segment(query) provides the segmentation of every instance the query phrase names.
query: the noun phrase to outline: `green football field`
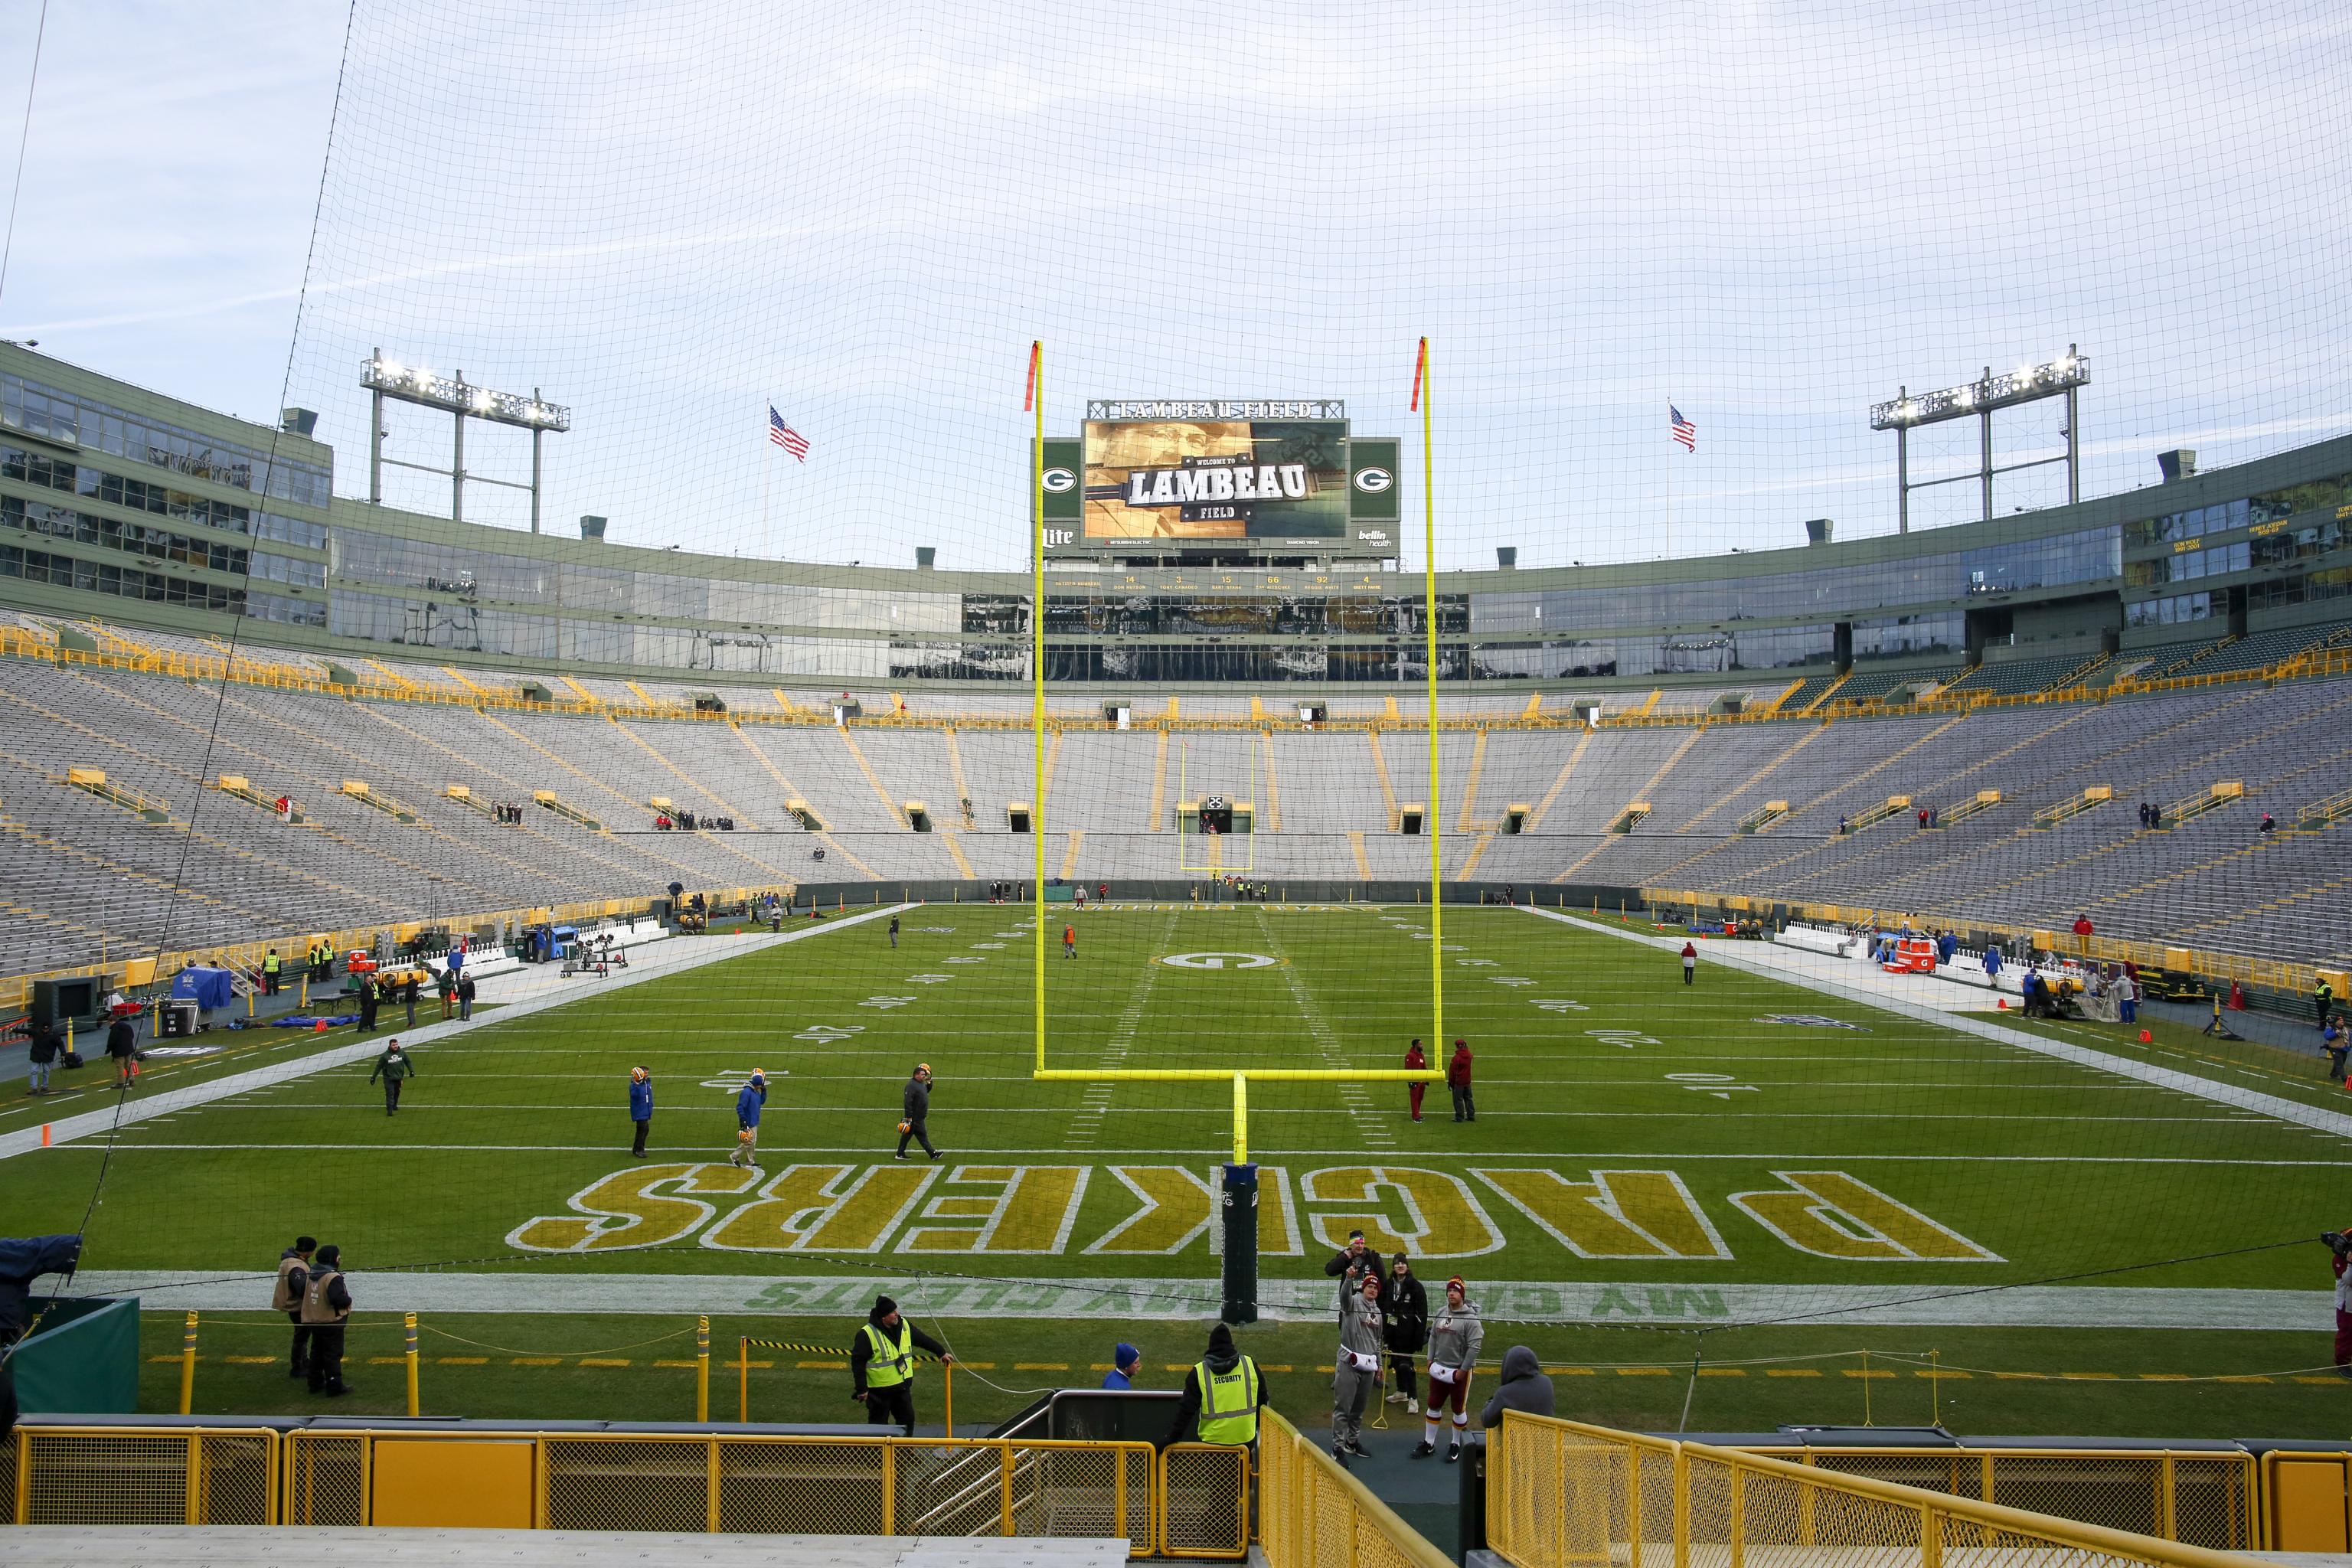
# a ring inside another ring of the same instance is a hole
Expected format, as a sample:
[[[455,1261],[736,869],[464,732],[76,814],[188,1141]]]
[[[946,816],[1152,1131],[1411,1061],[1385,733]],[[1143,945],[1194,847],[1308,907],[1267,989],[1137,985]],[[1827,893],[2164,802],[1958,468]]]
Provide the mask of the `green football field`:
[[[2195,1290],[2168,1327],[2221,1326],[2244,1290],[2326,1289],[2315,1248],[2241,1251],[2343,1224],[2340,1135],[2284,1120],[2250,1093],[2325,1107],[2326,1091],[2282,1062],[2137,1046],[2116,1026],[2037,1027],[2034,1037],[2115,1054],[2136,1070],[2088,1064],[1739,971],[1711,943],[1691,987],[1671,951],[1520,910],[1452,908],[1433,945],[1426,907],[1049,908],[1045,1041],[1055,1069],[1393,1068],[1432,1025],[1432,945],[1444,975],[1444,1029],[1473,1046],[1477,1120],[1455,1122],[1441,1083],[1415,1124],[1402,1083],[1253,1083],[1246,1135],[1262,1173],[1260,1246],[1269,1302],[1321,1300],[1321,1260],[1356,1227],[1431,1276],[1471,1279],[1493,1316],[1552,1321],[1836,1324],[1870,1291],[1951,1300],[1956,1322],[1999,1322],[2021,1283],[2057,1289],[2036,1310],[2096,1328],[2118,1289]],[[76,1229],[93,1199],[87,1268],[223,1274],[265,1269],[297,1231],[340,1242],[355,1271],[430,1266],[517,1277],[553,1311],[625,1310],[599,1296],[625,1275],[875,1282],[970,1314],[1077,1310],[1101,1281],[1147,1280],[1195,1317],[1214,1310],[1216,1167],[1233,1152],[1231,1082],[1036,1081],[1028,910],[953,903],[908,909],[895,949],[878,919],[638,984],[579,981],[577,1003],[502,1021],[496,1012],[423,1047],[400,1114],[388,1118],[364,1064],[336,1067],[0,1163],[0,1235]],[[142,1096],[300,1058],[319,1042],[272,1036],[187,1063],[154,1063]],[[901,1084],[919,1059],[937,1073],[929,1130],[945,1158],[893,1160]],[[772,1077],[756,1169],[733,1167],[735,1087],[756,1067]],[[648,1158],[630,1157],[626,1073],[644,1064],[658,1097]],[[11,1100],[0,1135],[103,1100],[86,1094],[72,1106]],[[1066,1284],[1061,1297],[970,1294],[974,1279]]]

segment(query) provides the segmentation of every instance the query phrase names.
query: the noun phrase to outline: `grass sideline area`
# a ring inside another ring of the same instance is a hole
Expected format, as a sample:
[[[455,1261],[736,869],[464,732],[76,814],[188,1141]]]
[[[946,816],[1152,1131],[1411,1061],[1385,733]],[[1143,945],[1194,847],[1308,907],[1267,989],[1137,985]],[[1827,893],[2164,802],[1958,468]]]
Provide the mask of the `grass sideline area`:
[[[2352,1417],[2352,1384],[2311,1363],[2326,1360],[2326,1336],[2147,1331],[2124,1336],[2095,1330],[1814,1329],[1731,1330],[1707,1335],[1692,1390],[1694,1335],[1549,1326],[1494,1333],[1474,1392],[1483,1404],[1503,1343],[1529,1343],[1552,1374],[1563,1415],[1639,1430],[1675,1431],[1690,1394],[1689,1431],[1770,1431],[1782,1423],[1944,1426],[1972,1435],[2340,1437]],[[525,1419],[692,1420],[695,1409],[694,1326],[690,1320],[604,1315],[451,1314],[421,1321],[420,1409],[428,1416]],[[1119,1340],[1143,1349],[1142,1387],[1179,1388],[1205,1336],[1200,1324],[1117,1321],[1084,1325],[922,1320],[971,1364],[955,1378],[957,1430],[980,1430],[1024,1408],[1033,1387],[1097,1387]],[[405,1415],[399,1319],[362,1312],[349,1334],[349,1397],[313,1397],[286,1374],[287,1325],[268,1313],[204,1318],[193,1408],[200,1414]],[[861,1421],[840,1356],[754,1350],[751,1377],[754,1421]],[[1332,1332],[1325,1323],[1295,1323],[1241,1331],[1242,1346],[1262,1363],[1276,1404],[1310,1431],[1328,1420]],[[711,1417],[736,1418],[738,1336],[845,1346],[856,1320],[757,1317],[712,1320]],[[142,1409],[177,1409],[182,1319],[153,1311],[142,1316]],[[942,1420],[940,1369],[919,1372],[919,1415],[928,1425]]]
[[[1489,1351],[1522,1340],[1555,1364],[1611,1364],[1573,1379],[1601,1417],[1654,1427],[1678,1419],[1695,1327],[1708,1329],[1693,1429],[1850,1418],[1836,1401],[1865,1382],[1900,1403],[1926,1380],[1789,1376],[1711,1363],[1834,1351],[1916,1352],[1984,1372],[1939,1385],[1968,1429],[2190,1436],[2217,1428],[2317,1436],[2342,1420],[2324,1305],[2267,1334],[2204,1327],[2206,1300],[2304,1311],[2330,1279],[2314,1234],[2351,1219],[2327,1177],[2345,1140],[2248,1107],[2244,1092],[2352,1110],[2308,1060],[2158,1023],[2146,1048],[2117,1026],[1993,1023],[2200,1078],[2192,1092],[1730,968],[1709,942],[1689,987],[1675,955],[1583,925],[1472,905],[1444,910],[1445,1029],[1474,1046],[1478,1121],[1453,1122],[1442,1084],[1412,1123],[1402,1084],[1253,1083],[1250,1150],[1264,1169],[1261,1274],[1302,1306],[1257,1341],[1268,1363],[1328,1365],[1320,1262],[1352,1227],[1411,1254],[1431,1290],[1459,1271],[1490,1314]],[[1111,1297],[1047,1318],[949,1317],[977,1359],[1067,1364],[1075,1383],[1123,1336],[1162,1363],[1189,1359],[1215,1297],[1213,1170],[1231,1152],[1231,1082],[1034,1081],[1028,910],[955,903],[906,909],[895,948],[881,920],[604,993],[589,979],[568,1006],[474,1026],[423,1047],[398,1117],[387,1117],[362,1063],[287,1080],[4,1163],[0,1234],[74,1229],[103,1173],[86,1268],[252,1277],[249,1298],[298,1230],[343,1246],[365,1321],[415,1279],[498,1278],[499,1311],[428,1310],[428,1325],[541,1357],[652,1339],[711,1309],[721,1349],[751,1321],[761,1337],[841,1342],[855,1319],[795,1313],[793,1282],[815,1278],[911,1298],[974,1280],[1138,1281],[1192,1293],[1175,1314],[1139,1320]],[[1393,1068],[1431,1023],[1429,908],[1113,905],[1047,910],[1047,1052],[1055,1068]],[[427,1367],[427,1410],[474,1415],[632,1414],[650,1379],[692,1375],[651,1361],[691,1358],[691,1338],[613,1367],[511,1365],[512,1355]],[[287,1409],[284,1371],[213,1357],[285,1354],[278,1337],[208,1309],[199,1409]],[[893,1161],[901,1084],[918,1058],[938,1070],[929,1130],[946,1159]],[[772,1075],[757,1174],[730,1166],[736,1090],[754,1066]],[[647,1160],[628,1155],[627,1068],[651,1068],[658,1101]],[[801,1419],[837,1417],[821,1370],[768,1370]],[[1846,1318],[1859,1287],[1919,1300],[1925,1322],[1884,1327]],[[776,1315],[744,1319],[688,1299],[710,1279],[772,1294]],[[2101,1321],[2105,1305],[2150,1289],[2184,1316],[2161,1328]],[[2064,1312],[2003,1326],[2000,1286],[2066,1291]],[[400,1369],[360,1363],[354,1410],[397,1408]],[[160,1354],[178,1349],[173,1290],[142,1289]],[[677,1315],[599,1296],[627,1277],[675,1298]],[[205,1059],[155,1081],[214,1082],[241,1064]],[[176,1403],[176,1365],[149,1364],[155,1408]],[[380,1331],[353,1331],[353,1357],[397,1353]],[[0,1110],[0,1133],[42,1120],[39,1101]],[[2271,1384],[2175,1384],[2171,1377],[2269,1374]],[[273,1063],[301,1048],[276,1039],[255,1047]]]

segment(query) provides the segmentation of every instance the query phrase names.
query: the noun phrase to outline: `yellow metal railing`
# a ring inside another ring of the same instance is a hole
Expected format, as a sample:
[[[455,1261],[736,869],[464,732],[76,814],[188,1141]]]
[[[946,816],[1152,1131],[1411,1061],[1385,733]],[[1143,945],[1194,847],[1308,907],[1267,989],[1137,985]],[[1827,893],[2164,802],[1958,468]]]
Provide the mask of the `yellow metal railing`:
[[[408,1526],[1124,1539],[1132,1556],[1153,1554],[1165,1520],[1183,1555],[1238,1557],[1246,1554],[1246,1452],[1178,1446],[1164,1467],[1150,1443],[690,1433],[558,1433],[456,1427],[436,1430],[106,1427],[34,1425],[0,1447],[0,1493],[15,1523],[229,1523],[309,1528]]]
[[[261,1525],[278,1522],[280,1434],[268,1428],[141,1428],[19,1426],[6,1444],[0,1444],[0,1485],[6,1486],[7,1517],[16,1524],[77,1523]]]
[[[1708,1445],[1674,1441],[1512,1412],[1489,1442],[1487,1528],[1490,1546],[1517,1568],[1763,1568],[1763,1564],[1842,1556],[1879,1568],[1937,1568],[1969,1561],[2030,1563],[2035,1568],[2090,1568],[2145,1564],[2173,1568],[2247,1568],[2251,1560],[2208,1548],[1957,1495]]]
[[[1351,1473],[1341,1468],[1328,1452],[1270,1409],[1261,1414],[1258,1537],[1270,1568],[1451,1568],[1452,1559],[1412,1530]],[[1580,1568],[1611,1568],[1605,1557]]]
[[[1863,1448],[1756,1447],[1744,1449],[1842,1474],[1859,1476],[2222,1551],[2256,1550],[2264,1539],[2260,1475],[2255,1456],[2242,1450],[1918,1447]]]

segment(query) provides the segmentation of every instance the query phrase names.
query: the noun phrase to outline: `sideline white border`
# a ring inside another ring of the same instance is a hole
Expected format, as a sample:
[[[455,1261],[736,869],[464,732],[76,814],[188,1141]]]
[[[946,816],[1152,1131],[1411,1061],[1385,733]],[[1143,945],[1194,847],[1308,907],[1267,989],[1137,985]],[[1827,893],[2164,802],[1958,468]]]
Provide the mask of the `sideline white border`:
[[[1700,949],[1708,963],[1784,982],[1871,1008],[1978,1037],[1987,1040],[2336,1136],[2352,1139],[2352,1116],[2180,1071],[2014,1029],[1966,1014],[1950,1012],[1897,995],[1843,984],[1795,968],[1752,961],[1732,942]],[[1620,930],[1529,906],[1518,906],[1532,914],[1578,929],[1677,952],[1680,946],[1674,939]]]

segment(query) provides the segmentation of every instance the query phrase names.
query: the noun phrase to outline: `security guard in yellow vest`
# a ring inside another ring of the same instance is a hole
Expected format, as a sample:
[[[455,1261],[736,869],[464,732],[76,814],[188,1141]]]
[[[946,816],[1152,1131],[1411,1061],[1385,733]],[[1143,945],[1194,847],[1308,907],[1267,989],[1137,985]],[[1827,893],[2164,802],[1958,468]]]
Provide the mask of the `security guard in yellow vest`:
[[[314,1238],[302,1235],[282,1254],[278,1265],[270,1309],[285,1312],[293,1328],[289,1376],[306,1378],[313,1331],[304,1323],[300,1310],[308,1283],[308,1269],[317,1244]]]
[[[266,994],[274,995],[278,994],[281,988],[282,961],[274,947],[268,950],[261,964]]]
[[[310,1328],[311,1341],[307,1375],[309,1391],[332,1397],[351,1393],[341,1375],[346,1324],[353,1303],[343,1274],[339,1247],[330,1246],[319,1247],[310,1269],[299,1309],[300,1321]]]
[[[1265,1401],[1264,1382],[1255,1361],[1238,1352],[1228,1326],[1221,1322],[1210,1331],[1205,1358],[1189,1372],[1175,1420],[1164,1443],[1190,1441],[1254,1447],[1258,1435],[1258,1413]]]
[[[893,1299],[880,1295],[854,1339],[849,1358],[854,1382],[853,1399],[866,1404],[869,1425],[899,1425],[905,1436],[913,1436],[915,1425],[912,1385],[916,1352],[919,1351],[947,1365],[954,1360],[945,1346],[903,1319]]]

